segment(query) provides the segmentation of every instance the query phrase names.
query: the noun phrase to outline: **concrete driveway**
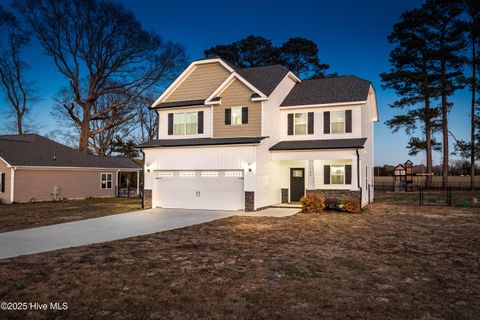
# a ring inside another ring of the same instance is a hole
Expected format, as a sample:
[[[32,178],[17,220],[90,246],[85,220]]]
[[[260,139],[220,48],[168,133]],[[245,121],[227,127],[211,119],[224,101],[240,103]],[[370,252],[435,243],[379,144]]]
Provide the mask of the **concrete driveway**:
[[[253,216],[264,216],[281,217],[295,214],[299,209],[272,208],[251,213],[231,211],[186,210],[178,209],[153,209],[120,214],[85,220],[17,231],[0,233],[0,259],[8,258],[23,255],[45,252],[59,249],[98,243],[155,233],[163,231],[186,227],[236,215]]]

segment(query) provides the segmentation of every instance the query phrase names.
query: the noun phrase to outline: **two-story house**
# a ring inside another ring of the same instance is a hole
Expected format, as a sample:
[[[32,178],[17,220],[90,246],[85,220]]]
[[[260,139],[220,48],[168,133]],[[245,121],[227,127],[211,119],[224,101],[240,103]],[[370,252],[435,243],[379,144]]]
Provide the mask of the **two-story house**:
[[[348,194],[357,197],[363,206],[373,199],[373,152],[374,122],[378,120],[375,92],[370,82],[351,76],[309,80],[302,80],[283,66],[272,66],[240,69],[219,58],[196,60],[165,90],[152,106],[159,118],[158,138],[142,145],[145,155],[145,195],[147,206],[171,208],[237,210],[251,211],[285,202],[298,202],[307,191],[316,191],[332,196]]]

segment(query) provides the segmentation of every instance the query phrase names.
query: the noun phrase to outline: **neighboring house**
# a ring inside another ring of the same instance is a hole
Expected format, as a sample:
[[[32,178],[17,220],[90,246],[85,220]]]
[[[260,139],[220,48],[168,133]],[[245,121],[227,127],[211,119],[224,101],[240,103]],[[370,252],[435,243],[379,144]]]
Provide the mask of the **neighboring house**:
[[[307,191],[317,191],[331,196],[350,195],[357,197],[363,206],[373,199],[373,152],[374,122],[378,121],[375,92],[370,82],[352,76],[336,77],[312,80],[301,80],[286,68],[280,65],[240,69],[219,58],[194,61],[162,94],[151,107],[159,114],[159,137],[142,145],[145,155],[145,189],[146,203],[156,207],[203,209],[241,210],[250,211],[285,202],[298,202]]]
[[[85,154],[36,134],[28,134],[24,135],[0,135],[0,203],[58,200],[66,198],[71,199],[91,197],[115,197],[118,183],[118,176],[120,172],[137,172],[137,180],[141,169],[140,166],[131,160],[126,158],[100,157]]]

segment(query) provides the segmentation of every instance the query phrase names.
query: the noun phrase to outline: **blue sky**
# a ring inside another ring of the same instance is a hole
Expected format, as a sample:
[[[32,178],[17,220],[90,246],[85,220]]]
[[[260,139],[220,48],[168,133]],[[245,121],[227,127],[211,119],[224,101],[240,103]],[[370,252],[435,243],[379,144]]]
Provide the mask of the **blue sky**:
[[[154,30],[163,38],[177,42],[185,46],[190,60],[203,57],[203,50],[217,44],[229,43],[252,34],[266,37],[272,40],[275,46],[292,37],[302,37],[310,39],[317,43],[321,60],[331,66],[330,71],[345,75],[355,75],[371,81],[376,89],[380,118],[375,130],[375,164],[396,164],[410,158],[416,163],[424,162],[424,156],[409,157],[405,147],[409,138],[403,132],[393,133],[383,123],[398,111],[388,107],[396,98],[393,92],[382,89],[379,74],[389,69],[388,57],[391,47],[387,40],[387,36],[403,11],[420,6],[422,1],[407,0],[387,1],[381,0],[347,1],[243,1],[241,6],[231,1],[169,1],[123,0],[123,4],[134,12],[145,28]],[[43,51],[36,42],[24,53],[31,66],[28,76],[35,84],[41,99],[32,109],[32,117],[39,125],[39,133],[45,134],[57,128],[50,114],[52,103],[52,97],[66,82],[53,66],[50,58],[43,55]],[[450,115],[450,129],[457,138],[469,139],[469,92],[465,90],[451,98],[455,105]],[[0,132],[4,131],[5,122],[2,116],[0,120]],[[433,158],[437,164],[440,159],[440,154],[436,153]],[[4,113],[3,99],[0,105],[0,110]],[[0,0],[3,5],[9,1]]]

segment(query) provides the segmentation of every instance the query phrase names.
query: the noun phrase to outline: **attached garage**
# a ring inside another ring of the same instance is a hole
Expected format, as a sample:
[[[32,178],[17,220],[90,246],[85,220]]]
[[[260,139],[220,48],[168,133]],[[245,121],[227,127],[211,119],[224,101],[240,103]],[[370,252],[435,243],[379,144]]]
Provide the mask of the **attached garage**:
[[[161,171],[155,171],[155,183],[153,195],[157,207],[170,208],[198,209],[211,210],[244,210],[244,183],[243,170],[199,170],[171,171],[163,170]]]

